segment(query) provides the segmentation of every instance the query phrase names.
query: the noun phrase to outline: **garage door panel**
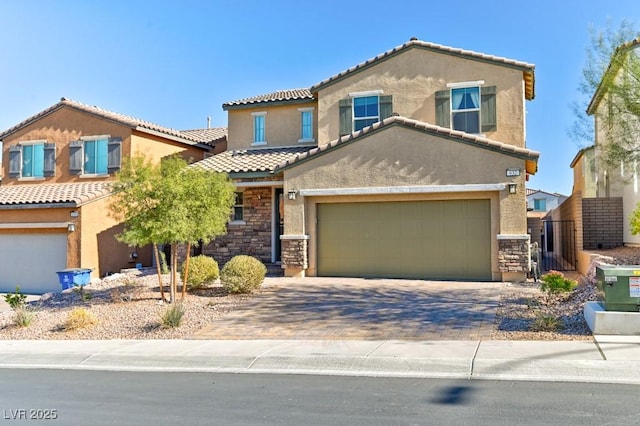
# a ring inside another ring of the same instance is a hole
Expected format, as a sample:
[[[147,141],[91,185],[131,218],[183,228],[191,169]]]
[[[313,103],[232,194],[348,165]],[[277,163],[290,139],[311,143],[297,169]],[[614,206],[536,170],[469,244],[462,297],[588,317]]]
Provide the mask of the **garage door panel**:
[[[61,291],[56,272],[66,268],[67,236],[66,234],[0,234],[0,292],[14,292],[16,285],[20,285],[20,290],[26,294],[41,294],[46,292]]]
[[[490,200],[449,200],[440,201],[327,204],[318,204],[318,274],[328,276],[372,276],[405,278],[470,279],[491,280],[490,244]],[[349,221],[344,219],[347,214],[356,215]],[[332,253],[331,246],[341,247]]]

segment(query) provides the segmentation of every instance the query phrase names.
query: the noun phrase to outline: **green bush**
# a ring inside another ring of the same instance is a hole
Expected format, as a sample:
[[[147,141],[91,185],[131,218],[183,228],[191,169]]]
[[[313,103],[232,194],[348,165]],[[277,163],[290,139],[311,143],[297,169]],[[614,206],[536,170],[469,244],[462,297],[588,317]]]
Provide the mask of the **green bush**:
[[[549,295],[564,293],[570,292],[576,288],[577,282],[569,279],[564,276],[565,275],[558,271],[550,271],[549,273],[545,274],[541,277],[542,282],[541,285],[541,290]]]
[[[7,304],[14,310],[24,307],[27,297],[27,296],[21,293],[19,285],[16,288],[15,293],[11,294],[11,293],[5,295],[4,298]]]
[[[187,286],[190,289],[199,289],[205,287],[207,283],[217,279],[220,273],[218,263],[211,257],[204,255],[200,255],[190,258],[187,281],[188,279]],[[181,278],[184,283],[184,274],[186,265],[186,261],[182,266],[181,273]]]
[[[234,257],[226,263],[221,272],[220,277],[222,285],[229,293],[249,293],[259,288],[263,282],[267,271],[266,266],[260,261],[253,257],[244,255],[240,255]]]
[[[562,327],[562,323],[561,319],[557,316],[551,313],[538,312],[534,321],[531,325],[530,330],[538,332],[542,331],[551,332],[557,331]]]
[[[175,328],[180,326],[185,310],[184,306],[179,302],[173,304],[166,310],[161,319],[162,321],[162,325],[167,328]]]
[[[15,315],[14,320],[16,325],[20,327],[26,327],[30,326],[32,322],[35,317],[35,313],[30,309],[26,307],[20,307],[15,309]]]

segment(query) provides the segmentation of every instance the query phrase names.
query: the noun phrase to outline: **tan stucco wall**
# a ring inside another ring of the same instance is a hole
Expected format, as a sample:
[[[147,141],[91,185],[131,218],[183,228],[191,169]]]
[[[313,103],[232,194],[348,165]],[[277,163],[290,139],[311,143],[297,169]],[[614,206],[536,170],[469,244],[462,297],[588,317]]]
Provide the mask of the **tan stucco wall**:
[[[403,116],[435,124],[435,91],[447,90],[447,83],[454,83],[484,80],[484,86],[497,86],[497,131],[485,133],[488,138],[522,147],[525,145],[524,83],[522,71],[510,68],[416,48],[413,48],[342,80],[328,86],[318,93],[318,139],[320,144],[339,138],[339,100],[349,97],[349,93],[383,89],[383,95],[393,95],[393,111]]]
[[[298,108],[313,107],[314,125],[314,137],[317,141],[318,134],[317,125],[317,106],[315,102],[309,103],[295,103],[288,105],[271,106],[265,105],[252,108],[233,109],[228,111],[228,150],[235,150],[262,147],[308,145],[314,146],[316,142],[304,143],[299,143],[301,132],[301,113]],[[253,145],[253,112],[267,112],[265,119],[265,129],[266,145]]]
[[[146,134],[136,131],[134,131],[131,137],[131,149],[129,152],[133,155],[142,154],[153,162],[159,162],[162,158],[178,153],[187,161],[192,162],[204,159],[204,153],[202,149],[172,141],[156,136]]]
[[[316,203],[323,202],[392,201],[414,200],[491,199],[492,235],[505,234],[527,234],[526,201],[524,193],[524,173],[518,178],[506,178],[506,168],[519,168],[524,170],[524,161],[476,147],[428,135],[421,132],[401,127],[395,127],[366,137],[292,168],[284,171],[285,182],[284,189],[285,194],[290,190],[344,188],[389,187],[427,185],[446,185],[489,184],[517,182],[517,194],[509,194],[505,191],[374,195],[345,195],[314,197],[298,197],[293,201],[285,199],[285,235],[309,235],[309,275],[315,275],[316,259],[315,240]],[[494,238],[492,242],[492,268],[495,279],[499,279],[497,255],[497,242]]]

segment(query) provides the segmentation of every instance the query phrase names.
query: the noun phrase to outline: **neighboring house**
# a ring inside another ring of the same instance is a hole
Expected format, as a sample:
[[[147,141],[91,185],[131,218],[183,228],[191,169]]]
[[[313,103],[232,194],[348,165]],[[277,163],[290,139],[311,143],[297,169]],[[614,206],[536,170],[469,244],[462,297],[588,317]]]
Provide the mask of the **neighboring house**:
[[[562,202],[569,197],[556,193],[550,193],[543,191],[526,188],[528,211],[539,212],[547,212],[559,206]]]
[[[601,159],[603,154],[606,149],[609,137],[617,138],[616,133],[621,131],[626,132],[631,131],[638,132],[638,116],[630,119],[631,115],[616,111],[615,100],[617,95],[608,91],[608,82],[628,78],[625,66],[628,55],[633,54],[637,56],[640,52],[640,37],[620,46],[616,50],[599,86],[589,104],[587,114],[594,116],[595,130],[595,179],[596,191],[595,198],[622,198],[623,234],[622,238],[625,245],[640,245],[640,235],[635,235],[631,233],[629,218],[640,200],[640,195],[638,181],[638,165],[631,161],[624,161],[609,170]],[[640,140],[640,132],[635,138]]]
[[[238,199],[228,234],[200,250],[223,263],[235,254],[252,254],[267,262],[280,262],[287,276],[340,276],[492,280],[522,279],[529,269],[529,237],[527,233],[525,186],[526,175],[536,173],[539,154],[526,148],[525,101],[534,99],[534,65],[527,63],[412,39],[408,42],[305,89],[284,90],[222,104],[228,115],[228,151],[201,161],[196,166],[227,173],[237,183]]]
[[[216,150],[216,145],[225,143],[224,132],[207,129],[182,132],[63,98],[60,102],[5,131],[0,134],[0,178],[0,292],[13,291],[18,284],[24,293],[38,293],[61,290],[55,271],[73,267],[90,268],[93,276],[101,276],[141,264],[145,266],[152,264],[149,248],[131,247],[117,241],[115,237],[123,228],[109,213],[110,184],[125,158],[140,152],[154,162],[172,154],[181,154],[185,159],[201,160],[207,152]]]
[[[596,197],[596,192],[597,180],[595,164],[595,147],[594,145],[581,149],[576,155],[569,166],[573,169],[573,189],[572,193],[580,193],[583,198],[592,198]]]

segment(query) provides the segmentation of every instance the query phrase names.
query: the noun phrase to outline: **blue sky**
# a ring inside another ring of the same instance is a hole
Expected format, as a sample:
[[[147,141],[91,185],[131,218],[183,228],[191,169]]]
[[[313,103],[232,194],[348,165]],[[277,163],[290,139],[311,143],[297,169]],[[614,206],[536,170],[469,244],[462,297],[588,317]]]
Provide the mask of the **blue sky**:
[[[226,126],[226,116],[221,106],[223,102],[283,89],[308,87],[343,70],[416,37],[428,41],[529,62],[536,65],[536,99],[527,103],[527,147],[541,152],[538,174],[531,179],[528,187],[570,195],[573,176],[569,165],[579,148],[568,134],[574,119],[570,104],[581,97],[577,90],[589,42],[589,27],[605,28],[609,20],[616,25],[624,18],[640,27],[640,0],[583,0],[519,2],[502,0],[435,2],[426,0],[374,1],[324,0],[320,2],[231,0],[227,1],[139,1],[1,0],[0,51],[3,59],[0,68],[0,130],[6,129],[57,102],[62,96],[178,129],[204,128],[209,115],[213,126]]]

